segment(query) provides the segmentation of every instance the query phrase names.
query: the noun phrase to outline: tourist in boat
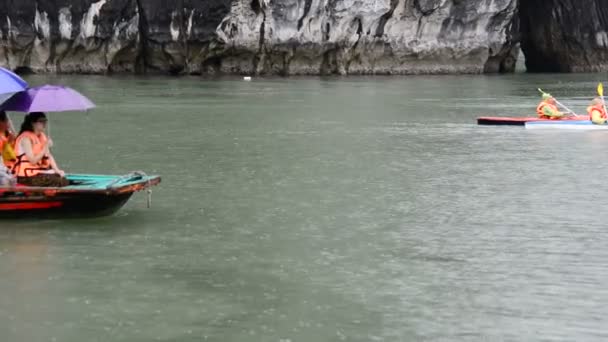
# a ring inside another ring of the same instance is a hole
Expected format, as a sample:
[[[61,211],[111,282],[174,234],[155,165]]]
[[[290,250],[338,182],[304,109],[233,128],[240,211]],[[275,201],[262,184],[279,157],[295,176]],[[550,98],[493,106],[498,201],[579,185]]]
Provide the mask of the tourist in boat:
[[[10,169],[16,158],[13,147],[14,147],[15,137],[14,133],[11,131],[9,122],[8,117],[5,111],[0,111],[0,155],[4,165]]]
[[[5,111],[0,111],[0,153],[4,153],[5,149],[13,143],[14,143],[15,139],[13,132],[11,132],[8,117]]]
[[[539,118],[548,119],[560,119],[566,115],[558,110],[556,100],[551,95],[547,93],[543,93],[541,102],[537,108],[537,113]]]
[[[595,124],[602,125],[607,123],[608,117],[604,107],[604,104],[601,98],[597,97],[592,100],[592,101],[589,107],[587,107],[587,112],[589,116],[591,121]]]
[[[10,131],[9,127],[8,118],[4,111],[0,111],[0,159],[2,159],[0,162],[0,186],[11,186],[15,184],[16,180],[12,175],[8,166],[8,163],[12,161],[10,153],[13,151],[11,145],[14,141],[14,135]]]
[[[15,151],[18,159],[13,167],[13,172],[17,177],[18,183],[30,186],[48,186],[55,187],[69,185],[63,170],[62,172],[57,165],[50,151],[53,143],[45,134],[47,119],[45,114],[40,112],[35,112],[27,114],[15,143]]]

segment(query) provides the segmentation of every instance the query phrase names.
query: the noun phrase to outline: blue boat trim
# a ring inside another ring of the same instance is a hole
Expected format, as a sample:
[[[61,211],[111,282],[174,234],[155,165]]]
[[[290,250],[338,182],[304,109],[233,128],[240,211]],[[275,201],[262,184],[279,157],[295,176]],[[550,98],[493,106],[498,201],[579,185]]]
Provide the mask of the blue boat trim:
[[[557,120],[553,121],[534,121],[526,122],[526,125],[580,125],[584,126],[591,125],[596,125],[591,122],[592,121],[586,120],[570,120],[566,121]]]

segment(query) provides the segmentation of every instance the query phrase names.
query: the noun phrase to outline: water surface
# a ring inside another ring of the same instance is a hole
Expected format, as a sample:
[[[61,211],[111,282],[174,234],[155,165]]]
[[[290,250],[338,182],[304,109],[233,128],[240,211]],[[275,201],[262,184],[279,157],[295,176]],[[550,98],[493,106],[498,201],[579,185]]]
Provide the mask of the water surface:
[[[79,89],[99,105],[90,113],[54,113],[50,116],[55,155],[63,168],[73,172],[120,174],[135,170],[164,176],[161,185],[154,189],[152,209],[146,209],[145,195],[137,195],[117,215],[96,220],[0,221],[0,330],[4,341],[399,341],[429,340],[508,341],[586,341],[607,339],[608,257],[606,172],[608,136],[605,132],[530,132],[521,127],[477,127],[477,115],[530,115],[539,101],[538,86],[579,111],[584,111],[602,75],[516,75],[506,76],[450,76],[350,78],[229,79],[105,77],[29,77],[31,84],[64,83]]]

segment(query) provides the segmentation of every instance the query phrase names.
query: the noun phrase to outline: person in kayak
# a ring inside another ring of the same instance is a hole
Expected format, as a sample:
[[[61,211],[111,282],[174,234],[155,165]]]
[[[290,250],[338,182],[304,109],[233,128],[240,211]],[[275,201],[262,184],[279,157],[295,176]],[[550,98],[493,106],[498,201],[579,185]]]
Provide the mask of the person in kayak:
[[[45,114],[41,112],[33,112],[28,114],[25,118],[15,144],[15,151],[17,156],[17,160],[12,170],[17,177],[18,183],[31,186],[45,186],[56,187],[69,185],[69,183],[65,177],[65,173],[58,167],[50,151],[54,143],[45,134],[47,119]]]
[[[558,110],[556,100],[551,95],[547,93],[543,93],[542,97],[542,101],[540,103],[537,107],[537,113],[539,118],[545,119],[549,119],[558,120],[563,118],[566,115]]]
[[[592,100],[592,101],[587,109],[587,113],[588,113],[591,121],[595,124],[602,125],[607,123],[608,117],[604,107],[604,104],[601,98],[597,97]]]

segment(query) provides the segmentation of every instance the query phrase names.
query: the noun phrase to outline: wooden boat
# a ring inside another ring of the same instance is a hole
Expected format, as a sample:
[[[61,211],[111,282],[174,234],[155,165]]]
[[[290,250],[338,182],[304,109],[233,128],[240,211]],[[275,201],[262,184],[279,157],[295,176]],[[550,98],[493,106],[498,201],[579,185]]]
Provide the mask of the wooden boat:
[[[112,214],[122,207],[135,192],[145,190],[160,183],[161,179],[159,176],[148,176],[138,171],[121,176],[78,174],[70,174],[65,177],[69,180],[70,185],[63,187],[34,187],[18,185],[14,187],[0,187],[0,218],[79,217],[92,217],[103,216]]]
[[[545,121],[525,122],[525,129],[549,129],[556,130],[554,129],[565,130],[604,130],[608,129],[608,125],[601,125],[593,124],[590,120],[553,120]]]
[[[559,120],[542,119],[537,117],[481,117],[477,118],[478,125],[506,125],[525,126],[526,122],[549,121],[560,121],[583,120],[589,120],[588,115],[580,115],[576,116],[569,116]]]

